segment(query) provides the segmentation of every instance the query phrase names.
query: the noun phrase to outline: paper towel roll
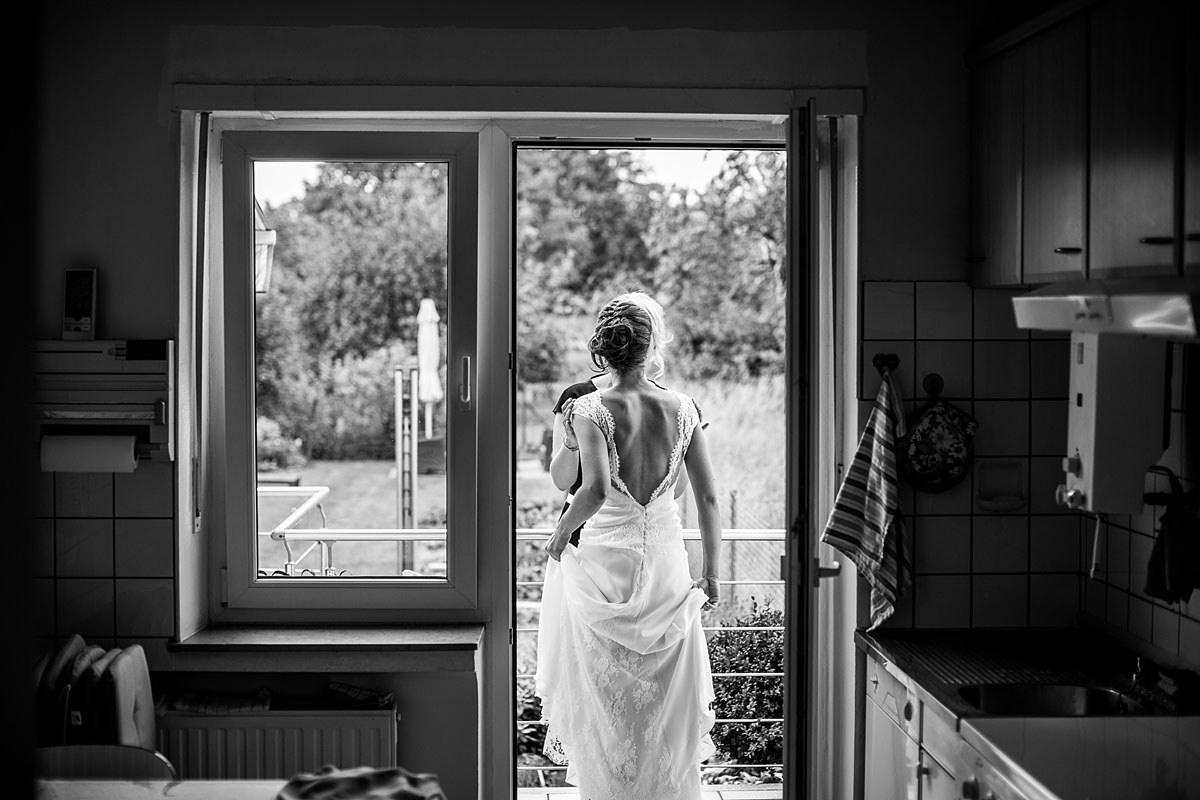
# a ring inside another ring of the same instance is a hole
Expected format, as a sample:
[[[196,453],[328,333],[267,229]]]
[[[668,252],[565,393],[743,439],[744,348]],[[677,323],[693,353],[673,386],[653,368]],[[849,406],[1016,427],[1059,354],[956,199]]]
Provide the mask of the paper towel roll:
[[[41,469],[45,472],[133,472],[137,464],[135,450],[136,436],[125,436],[49,435],[41,438]]]

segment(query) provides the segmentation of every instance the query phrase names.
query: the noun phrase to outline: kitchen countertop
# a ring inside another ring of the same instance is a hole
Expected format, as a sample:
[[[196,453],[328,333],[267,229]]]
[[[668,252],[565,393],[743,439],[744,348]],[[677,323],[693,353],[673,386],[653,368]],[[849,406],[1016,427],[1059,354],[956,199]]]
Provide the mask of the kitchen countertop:
[[[1122,717],[1018,718],[979,717],[963,719],[959,735],[988,761],[1025,780],[1018,787],[1029,800],[1179,800],[1195,796],[1200,783],[1200,716],[1130,716]]]
[[[960,630],[899,630],[855,633],[858,647],[902,673],[914,684],[929,710],[955,723],[962,741],[1017,782],[1023,796],[1040,800],[1126,800],[1177,800],[1194,795],[1181,789],[1200,785],[1200,710],[1190,701],[1183,707],[1161,692],[1142,688],[1135,693],[1153,709],[1150,716],[1004,717],[982,713],[959,697],[960,686],[989,683],[1057,683],[1130,687],[1138,654],[1098,633],[1072,628],[1048,629]],[[1174,674],[1183,681],[1197,676]]]

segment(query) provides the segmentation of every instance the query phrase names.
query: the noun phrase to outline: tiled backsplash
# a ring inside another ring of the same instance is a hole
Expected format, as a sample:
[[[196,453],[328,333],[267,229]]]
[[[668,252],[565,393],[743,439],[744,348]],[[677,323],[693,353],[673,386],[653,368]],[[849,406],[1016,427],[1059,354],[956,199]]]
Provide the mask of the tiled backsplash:
[[[167,640],[174,635],[175,575],[173,463],[142,462],[133,473],[35,473],[33,575],[35,620],[34,633],[39,643],[49,644],[78,632],[88,643],[109,647],[156,639]]]
[[[910,413],[929,400],[922,386],[925,375],[937,372],[945,383],[940,397],[974,416],[980,426],[974,443],[976,455],[968,478],[940,495],[918,492],[902,482],[901,500],[912,539],[915,575],[913,588],[885,625],[893,627],[1007,627],[1072,625],[1081,609],[1200,667],[1200,595],[1190,604],[1170,606],[1141,592],[1159,509],[1147,507],[1142,514],[1110,518],[1101,528],[1102,574],[1088,578],[1095,520],[1057,506],[1053,491],[1063,478],[1061,462],[1066,441],[1069,335],[1017,329],[1010,300],[1019,291],[974,289],[964,283],[937,281],[866,281],[861,284],[859,424],[864,425],[881,380],[870,360],[877,353],[896,353],[901,360],[894,379]],[[1195,489],[1195,465],[1190,472],[1185,434],[1187,398],[1200,398],[1200,359],[1195,346],[1175,346],[1171,444],[1162,461],[1184,479],[1186,488]],[[988,495],[1022,493],[1026,503],[1010,511],[990,510]],[[1165,479],[1148,472],[1147,488],[1165,490]]]

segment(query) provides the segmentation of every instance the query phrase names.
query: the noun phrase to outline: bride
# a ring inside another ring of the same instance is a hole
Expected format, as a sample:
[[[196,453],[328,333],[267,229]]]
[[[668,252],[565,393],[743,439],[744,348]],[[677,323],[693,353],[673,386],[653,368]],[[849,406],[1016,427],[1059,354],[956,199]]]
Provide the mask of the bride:
[[[701,609],[719,602],[718,559],[721,531],[716,489],[694,400],[656,385],[644,374],[654,339],[652,321],[642,305],[618,295],[601,310],[588,347],[595,365],[610,372],[610,387],[577,398],[566,416],[567,444],[578,448],[583,483],[543,547],[549,556],[540,617],[536,689],[547,725],[545,754],[558,764],[567,764],[567,781],[579,787],[581,800],[700,800],[699,763],[712,755],[713,691],[708,651],[700,620]],[[703,570],[698,580],[691,579],[674,488],[685,466],[696,503],[703,548]],[[570,545],[571,532],[584,525],[578,545]]]

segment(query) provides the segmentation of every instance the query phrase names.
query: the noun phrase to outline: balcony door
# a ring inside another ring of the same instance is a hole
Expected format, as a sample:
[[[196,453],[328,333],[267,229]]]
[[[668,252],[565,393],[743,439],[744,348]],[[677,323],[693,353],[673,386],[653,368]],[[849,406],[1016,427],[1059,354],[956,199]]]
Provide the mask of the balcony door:
[[[831,204],[822,198],[813,152],[823,143],[828,168],[828,134],[818,141],[816,120],[807,109],[762,124],[751,138],[712,128],[638,136],[632,125],[617,136],[523,136],[519,126],[510,135],[512,150],[514,377],[514,748],[517,797],[533,799],[566,785],[565,768],[544,755],[545,725],[535,690],[538,634],[546,556],[540,547],[561,510],[565,494],[548,469],[555,446],[552,410],[562,389],[596,375],[584,348],[600,304],[621,290],[640,289],[660,299],[675,339],[667,351],[663,384],[695,397],[701,409],[722,507],[722,604],[702,617],[713,670],[717,719],[711,732],[718,753],[701,766],[702,783],[713,787],[751,786],[780,798],[819,796],[819,779],[808,743],[817,732],[810,717],[819,669],[812,645],[815,616],[816,483],[817,409],[832,423],[832,399],[816,395],[815,358],[834,333],[814,331],[811,306],[818,291],[831,292],[832,264],[829,243]],[[692,499],[685,491],[679,502],[693,575],[700,575],[700,539]]]

